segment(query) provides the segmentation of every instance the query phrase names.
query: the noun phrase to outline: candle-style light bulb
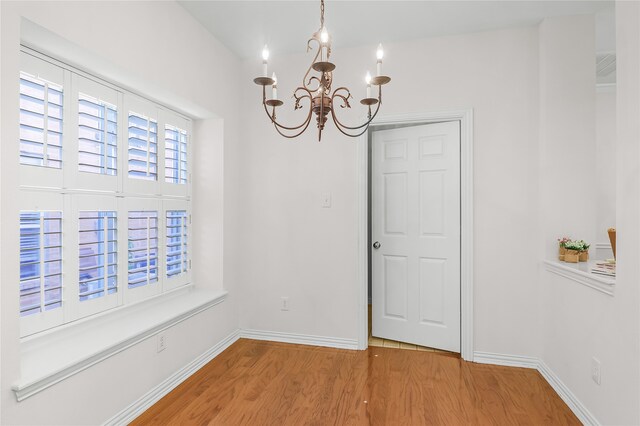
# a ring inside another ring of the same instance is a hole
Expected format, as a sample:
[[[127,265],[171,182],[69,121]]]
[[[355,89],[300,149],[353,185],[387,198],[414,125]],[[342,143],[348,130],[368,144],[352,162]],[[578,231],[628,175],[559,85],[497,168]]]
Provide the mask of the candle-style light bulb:
[[[267,77],[268,76],[268,72],[267,67],[268,69],[267,63],[269,56],[269,51],[267,45],[265,45],[262,51],[262,60],[263,58],[262,71],[263,77]]]
[[[377,49],[376,56],[378,61],[382,61],[384,54],[384,52],[382,44],[380,43]]]
[[[365,79],[367,85],[366,90],[366,96],[367,98],[371,98],[371,82],[372,78],[370,72],[367,71],[367,73]]]
[[[325,60],[325,54],[328,59],[328,47],[329,35],[325,27],[322,27],[320,35],[321,47],[320,45],[321,56],[321,60]]]
[[[272,86],[272,99],[277,100],[277,78],[275,72],[272,74],[272,78],[274,82]]]
[[[323,27],[321,31],[320,38],[322,43],[325,44],[327,43],[329,39],[329,35],[325,27]]]

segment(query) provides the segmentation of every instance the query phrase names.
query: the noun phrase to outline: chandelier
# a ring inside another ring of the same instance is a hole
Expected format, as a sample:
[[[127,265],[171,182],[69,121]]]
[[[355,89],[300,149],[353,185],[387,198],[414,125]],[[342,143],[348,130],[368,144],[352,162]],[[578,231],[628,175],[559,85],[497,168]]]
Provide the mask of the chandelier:
[[[329,61],[331,53],[331,39],[324,25],[324,0],[321,0],[320,27],[307,42],[307,52],[314,49],[312,45],[317,44],[317,51],[310,66],[303,77],[302,86],[297,87],[293,92],[294,110],[304,109],[303,103],[308,102],[308,114],[302,123],[296,126],[285,126],[277,121],[276,108],[283,105],[283,101],[279,100],[277,94],[277,79],[275,73],[268,78],[267,63],[269,52],[266,45],[262,53],[263,61],[262,76],[255,78],[254,82],[262,87],[263,94],[262,104],[267,115],[273,124],[278,133],[287,138],[294,138],[305,132],[315,113],[318,131],[318,141],[320,141],[324,127],[330,115],[335,125],[342,134],[351,137],[357,137],[365,133],[378,112],[382,101],[381,89],[383,85],[390,82],[390,77],[381,74],[383,53],[382,45],[377,46],[377,74],[374,78],[367,71],[366,82],[366,97],[360,100],[361,104],[368,108],[367,120],[359,126],[348,126],[340,122],[336,114],[335,104],[339,104],[340,108],[351,108],[350,101],[353,97],[347,87],[339,87],[332,91],[333,73],[336,66]],[[377,98],[371,97],[371,85],[378,86]],[[271,86],[271,97],[267,100],[267,86]],[[312,71],[316,71],[319,75],[312,75]],[[376,110],[371,113],[374,105]]]

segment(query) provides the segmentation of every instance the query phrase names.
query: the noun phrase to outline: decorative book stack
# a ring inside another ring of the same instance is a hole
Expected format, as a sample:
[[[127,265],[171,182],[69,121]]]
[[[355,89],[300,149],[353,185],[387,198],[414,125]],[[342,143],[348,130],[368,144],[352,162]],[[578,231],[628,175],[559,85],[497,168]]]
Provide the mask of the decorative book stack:
[[[616,276],[616,266],[615,262],[605,261],[599,261],[591,268],[591,272],[596,274],[614,277]]]

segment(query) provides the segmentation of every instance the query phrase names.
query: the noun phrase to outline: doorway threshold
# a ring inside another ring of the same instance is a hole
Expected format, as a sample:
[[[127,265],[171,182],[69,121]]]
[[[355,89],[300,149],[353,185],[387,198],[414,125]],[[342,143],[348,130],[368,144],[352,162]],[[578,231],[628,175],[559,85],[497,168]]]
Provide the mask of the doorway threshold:
[[[456,356],[459,357],[459,354],[428,347],[381,338],[372,336],[372,306],[368,304],[368,315],[369,327],[368,346],[373,347],[380,347],[427,352],[438,353]]]

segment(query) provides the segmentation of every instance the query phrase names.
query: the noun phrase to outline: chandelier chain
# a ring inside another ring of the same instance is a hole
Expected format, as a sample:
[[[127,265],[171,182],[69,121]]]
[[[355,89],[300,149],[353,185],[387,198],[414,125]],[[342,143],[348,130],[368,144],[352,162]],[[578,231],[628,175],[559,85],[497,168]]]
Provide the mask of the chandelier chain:
[[[321,28],[324,28],[324,0],[321,0]]]

